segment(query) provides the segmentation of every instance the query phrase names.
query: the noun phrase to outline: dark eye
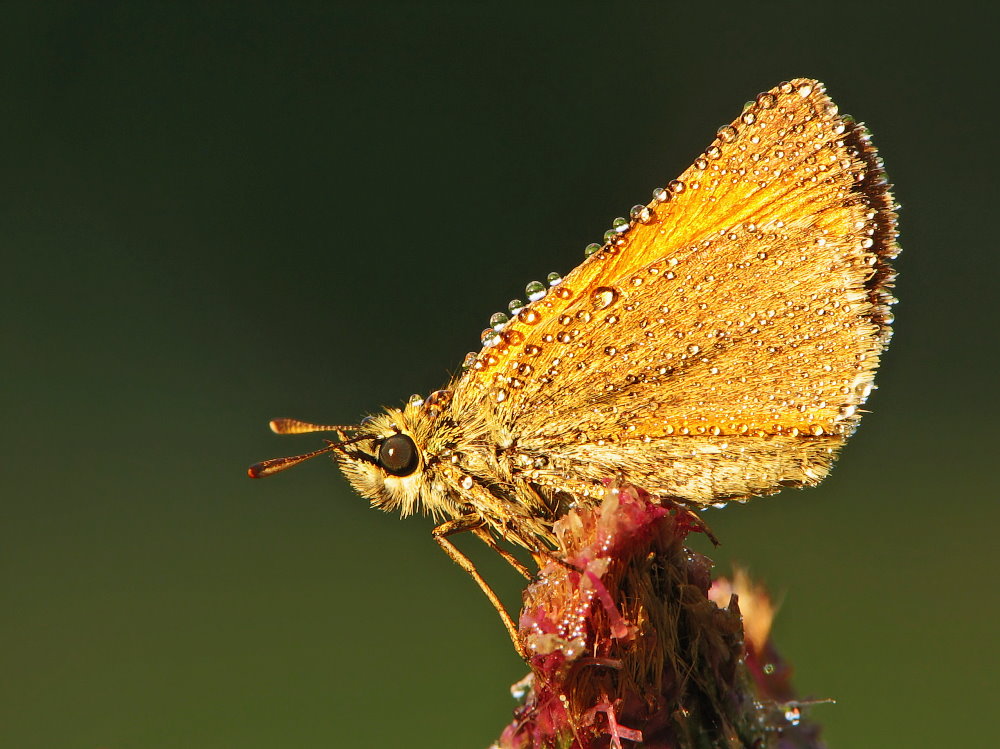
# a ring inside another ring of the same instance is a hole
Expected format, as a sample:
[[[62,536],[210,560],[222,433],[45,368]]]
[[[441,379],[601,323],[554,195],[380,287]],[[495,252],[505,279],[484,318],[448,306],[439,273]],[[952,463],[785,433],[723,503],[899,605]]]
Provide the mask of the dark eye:
[[[379,465],[388,473],[395,476],[406,476],[412,474],[416,469],[419,463],[417,447],[409,436],[402,434],[397,434],[386,439],[379,448],[378,459]]]

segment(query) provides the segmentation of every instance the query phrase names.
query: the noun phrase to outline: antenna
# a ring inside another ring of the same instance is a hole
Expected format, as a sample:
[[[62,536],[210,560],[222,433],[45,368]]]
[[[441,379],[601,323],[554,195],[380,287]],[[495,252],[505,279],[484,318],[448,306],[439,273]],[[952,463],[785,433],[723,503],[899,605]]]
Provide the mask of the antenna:
[[[337,449],[338,443],[330,443],[325,447],[312,452],[296,456],[278,458],[261,461],[251,466],[248,470],[248,475],[252,478],[262,478],[279,472],[324,453],[330,452]]]
[[[269,426],[274,433],[283,435],[290,434],[298,434],[327,431],[341,432],[342,431],[354,431],[358,427],[351,425],[321,425],[290,418],[276,418],[269,421]]]
[[[348,440],[345,436],[343,430],[356,430],[357,426],[341,426],[319,425],[288,418],[278,418],[270,421],[270,427],[276,434],[297,434],[322,431],[336,431],[341,440],[335,441],[326,440],[328,446],[302,455],[270,459],[259,462],[251,466],[247,471],[250,478],[263,478],[282,471],[324,453],[340,450],[346,445],[352,444],[367,438],[367,435],[358,435]]]

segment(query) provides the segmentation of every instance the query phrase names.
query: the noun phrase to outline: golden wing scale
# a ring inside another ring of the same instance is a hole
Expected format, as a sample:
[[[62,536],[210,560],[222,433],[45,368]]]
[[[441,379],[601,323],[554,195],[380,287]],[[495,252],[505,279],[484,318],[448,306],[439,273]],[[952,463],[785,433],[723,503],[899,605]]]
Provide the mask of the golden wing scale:
[[[341,438],[318,452],[332,452],[353,487],[380,509],[428,512],[445,521],[435,529],[435,539],[480,585],[498,611],[520,652],[516,628],[490,587],[446,536],[469,529],[526,575],[528,571],[496,543],[494,535],[546,556],[556,544],[551,525],[573,502],[589,502],[603,492],[603,480],[620,474],[660,498],[700,506],[816,483],[826,475],[839,448],[855,429],[889,333],[893,257],[898,252],[892,197],[866,129],[839,113],[817,81],[796,78],[756,97],[682,175],[617,222],[581,265],[551,286],[529,284],[531,299],[508,320],[494,315],[481,352],[467,357],[467,369],[443,390],[350,427],[329,427]],[[251,468],[251,476],[267,475],[304,460],[304,456],[268,461]],[[284,434],[325,429],[293,420],[277,420],[271,427]]]
[[[653,493],[703,504],[775,491],[782,486],[814,484],[827,474],[835,452],[855,427],[888,335],[889,260],[895,253],[895,218],[883,173],[864,129],[839,115],[818,82],[798,79],[758,96],[687,171],[648,205],[632,209],[633,220],[540,300],[521,310],[472,363],[472,370],[455,385],[456,397],[466,389],[480,393],[474,409],[495,407],[496,419],[510,428],[523,452],[548,456],[551,467],[534,472],[539,483],[576,492],[618,469]]]

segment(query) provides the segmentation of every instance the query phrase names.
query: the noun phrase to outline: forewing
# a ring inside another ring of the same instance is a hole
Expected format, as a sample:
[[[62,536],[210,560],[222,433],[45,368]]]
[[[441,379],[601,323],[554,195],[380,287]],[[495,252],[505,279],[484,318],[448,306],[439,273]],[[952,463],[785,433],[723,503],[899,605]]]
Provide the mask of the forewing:
[[[485,348],[456,386],[463,400],[489,409],[515,433],[540,444],[704,435],[754,439],[775,435],[800,439],[847,437],[856,425],[889,333],[892,272],[888,262],[897,252],[892,198],[866,129],[839,113],[817,81],[797,79],[759,95],[684,173],[644,210],[634,210],[632,223],[540,299],[521,311],[502,331],[496,345]]]

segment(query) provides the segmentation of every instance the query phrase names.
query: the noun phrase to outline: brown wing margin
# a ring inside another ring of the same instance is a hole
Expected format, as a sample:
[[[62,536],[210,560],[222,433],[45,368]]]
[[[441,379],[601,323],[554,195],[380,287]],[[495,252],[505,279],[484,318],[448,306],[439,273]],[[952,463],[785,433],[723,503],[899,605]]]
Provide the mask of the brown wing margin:
[[[871,143],[871,132],[862,124],[843,119],[850,124],[843,138],[849,154],[862,160],[866,166],[865,177],[856,183],[855,189],[861,200],[875,213],[871,248],[875,261],[872,273],[864,284],[873,310],[870,319],[879,328],[879,344],[884,348],[890,340],[893,317],[890,306],[895,300],[891,292],[897,274],[889,262],[899,254],[896,208],[886,176],[881,158]]]

